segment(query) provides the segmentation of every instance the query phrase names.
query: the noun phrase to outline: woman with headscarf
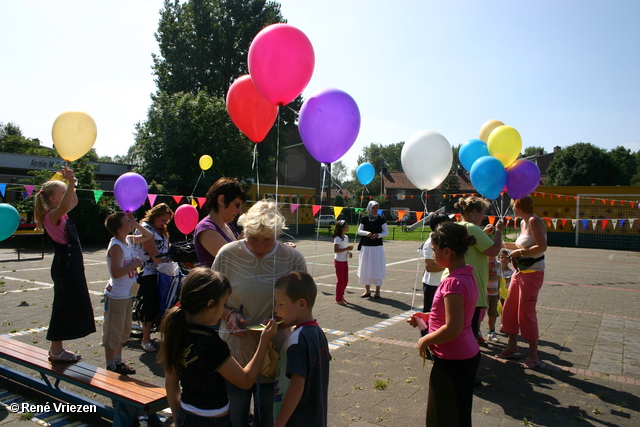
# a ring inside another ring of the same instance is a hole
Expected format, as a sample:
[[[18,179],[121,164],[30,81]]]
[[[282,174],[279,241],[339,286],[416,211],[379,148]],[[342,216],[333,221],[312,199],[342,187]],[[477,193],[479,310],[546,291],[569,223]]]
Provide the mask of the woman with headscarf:
[[[365,286],[365,291],[360,298],[366,298],[371,296],[370,285],[375,285],[376,289],[373,298],[377,299],[381,298],[380,293],[380,289],[383,280],[386,276],[386,262],[382,238],[388,236],[388,227],[384,218],[378,214],[379,210],[379,205],[377,201],[369,201],[367,208],[367,216],[362,217],[359,224],[358,234],[362,237],[358,248],[360,251],[358,271],[359,283]]]

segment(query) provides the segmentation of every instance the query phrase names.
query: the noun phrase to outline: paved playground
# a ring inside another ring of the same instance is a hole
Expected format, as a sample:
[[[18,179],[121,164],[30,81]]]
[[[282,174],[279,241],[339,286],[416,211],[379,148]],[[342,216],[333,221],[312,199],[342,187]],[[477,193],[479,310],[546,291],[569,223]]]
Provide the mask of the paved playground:
[[[476,388],[473,409],[474,426],[640,426],[640,252],[550,247],[546,255],[547,269],[538,304],[541,368],[524,370],[518,362],[497,360],[494,356],[505,346],[506,336],[499,334],[501,342],[480,347],[483,356],[478,375],[483,385]],[[332,245],[329,240],[302,239],[297,242],[320,289],[314,312],[319,324],[325,329],[332,353],[329,405],[329,426],[424,426],[430,361],[424,365],[416,346],[419,333],[404,322],[412,309],[420,308],[422,297],[420,280],[423,262],[417,258],[418,242],[386,241],[387,273],[381,300],[358,298],[362,291],[357,285],[357,251],[351,263],[350,282],[345,298],[353,305],[345,307],[334,304],[334,275]],[[49,249],[43,261],[35,249],[18,260],[14,249],[6,245],[0,251],[0,334],[47,349],[45,338],[53,292],[49,271],[52,255]],[[82,353],[85,362],[104,366],[103,348],[99,346],[102,310],[101,295],[107,276],[104,248],[85,248],[85,266],[99,332],[84,339],[66,343],[68,349]],[[162,370],[154,361],[156,355],[143,352],[138,340],[132,339],[125,348],[124,356],[138,371],[137,378],[163,385]],[[95,425],[96,420],[76,420],[62,414],[44,421],[57,425]],[[29,425],[10,412],[0,411],[0,426]],[[16,388],[0,379],[0,401],[7,404]],[[526,357],[526,342],[520,347]],[[486,319],[481,329],[486,333]]]

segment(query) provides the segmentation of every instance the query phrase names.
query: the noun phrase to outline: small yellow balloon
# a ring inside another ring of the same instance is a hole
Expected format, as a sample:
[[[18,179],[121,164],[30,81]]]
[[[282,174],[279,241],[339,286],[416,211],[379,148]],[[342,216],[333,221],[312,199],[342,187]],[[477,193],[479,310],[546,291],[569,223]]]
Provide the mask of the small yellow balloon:
[[[498,120],[493,119],[484,123],[480,129],[478,137],[481,141],[488,142],[489,136],[494,129],[500,126],[504,126],[504,123]]]
[[[509,167],[518,157],[522,149],[522,140],[520,134],[515,128],[508,126],[501,126],[494,129],[489,136],[487,144],[490,155],[500,160],[504,167]]]
[[[94,120],[87,114],[83,112],[79,112],[67,111],[58,116],[54,122],[52,129],[52,136],[55,148],[58,152],[61,158],[69,162],[76,160],[85,155],[94,145],[97,135],[97,128]]]
[[[207,155],[203,155],[199,160],[199,165],[203,171],[207,170],[212,167],[213,163],[213,160],[211,156]]]

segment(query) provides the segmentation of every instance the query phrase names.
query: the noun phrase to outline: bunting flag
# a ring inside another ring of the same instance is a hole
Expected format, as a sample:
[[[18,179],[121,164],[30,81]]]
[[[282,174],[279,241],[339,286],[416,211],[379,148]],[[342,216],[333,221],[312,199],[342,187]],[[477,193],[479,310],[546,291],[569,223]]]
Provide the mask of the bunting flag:
[[[620,227],[622,228],[624,224],[625,220],[626,219],[620,219]]]
[[[606,204],[606,200],[605,199],[601,199],[601,201],[604,203],[602,204]]]
[[[496,220],[496,216],[493,216],[489,215],[488,218],[490,224],[492,225],[494,224]]]
[[[32,194],[34,190],[35,186],[33,185],[24,185],[25,191],[26,189],[27,197],[30,197]]]
[[[204,197],[197,197],[198,204],[200,208],[201,209],[202,209],[206,202],[206,198]]]
[[[384,210],[383,209],[379,209],[379,214],[378,212],[379,216],[381,216],[382,218]]]
[[[181,200],[182,200],[183,196],[175,196],[175,195],[171,197],[175,200],[176,204],[180,204]]]
[[[357,213],[365,209],[363,208],[355,208],[355,212]]]
[[[543,218],[547,224],[547,228],[548,227],[550,228],[552,225],[551,218],[549,217],[545,217]]]
[[[592,222],[592,226],[593,230],[595,230],[597,225],[597,221],[599,220],[595,219],[592,219],[591,222]]]
[[[456,222],[459,222],[461,217],[461,214],[457,213],[459,214],[454,214],[456,219]]]
[[[407,211],[404,210],[399,210],[397,211],[398,217],[399,222],[405,215],[405,212]]]
[[[604,230],[609,221],[610,220],[604,219],[602,221],[602,230]]]
[[[554,229],[557,229],[557,224],[558,220],[557,218],[553,218],[551,219]]]
[[[585,231],[587,226],[588,220],[584,219],[585,220],[582,220],[583,231],[584,229]]]
[[[611,200],[610,204],[613,206],[615,202],[614,200]]]
[[[99,190],[93,190],[94,197],[96,204],[98,203],[104,192],[105,191]]]
[[[632,208],[636,207],[635,206],[635,202],[631,201],[628,203],[630,203]]]
[[[6,185],[7,184],[0,184],[0,192],[3,197],[5,197]]]
[[[194,208],[198,208],[198,203],[195,198],[192,197],[191,200],[191,204]]]
[[[297,210],[300,205],[301,204],[291,204],[290,207],[291,213],[293,213]]]
[[[150,203],[150,206],[153,207],[155,203],[155,201],[157,197],[157,195],[153,194],[148,194],[148,199]]]
[[[422,218],[424,214],[424,212],[422,211],[417,211],[416,213],[417,221],[420,221]]]
[[[635,219],[631,219],[631,217],[629,220],[630,226],[628,227],[633,228],[634,223]]]
[[[618,220],[617,219],[613,219],[611,220],[613,228],[615,231],[617,224]]]
[[[596,201],[595,200],[594,198],[591,198],[591,202],[592,204]]]
[[[320,211],[321,207],[321,205],[312,205],[312,215],[314,216]]]
[[[340,214],[344,208],[345,207],[340,207],[334,206],[334,214],[335,218],[338,218]]]
[[[577,220],[576,219],[572,219],[571,221],[572,225],[572,229],[575,229],[577,222]]]
[[[561,224],[562,228],[564,229],[566,225],[567,221],[567,219],[562,219]]]

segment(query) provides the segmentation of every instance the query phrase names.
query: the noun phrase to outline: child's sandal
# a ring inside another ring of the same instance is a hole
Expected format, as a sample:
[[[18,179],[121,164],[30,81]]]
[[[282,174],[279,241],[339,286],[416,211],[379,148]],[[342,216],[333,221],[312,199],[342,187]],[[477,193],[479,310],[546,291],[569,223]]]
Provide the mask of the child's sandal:
[[[56,364],[73,363],[80,361],[83,357],[81,355],[73,353],[63,350],[60,354],[56,355],[49,350],[48,360],[52,363]]]

